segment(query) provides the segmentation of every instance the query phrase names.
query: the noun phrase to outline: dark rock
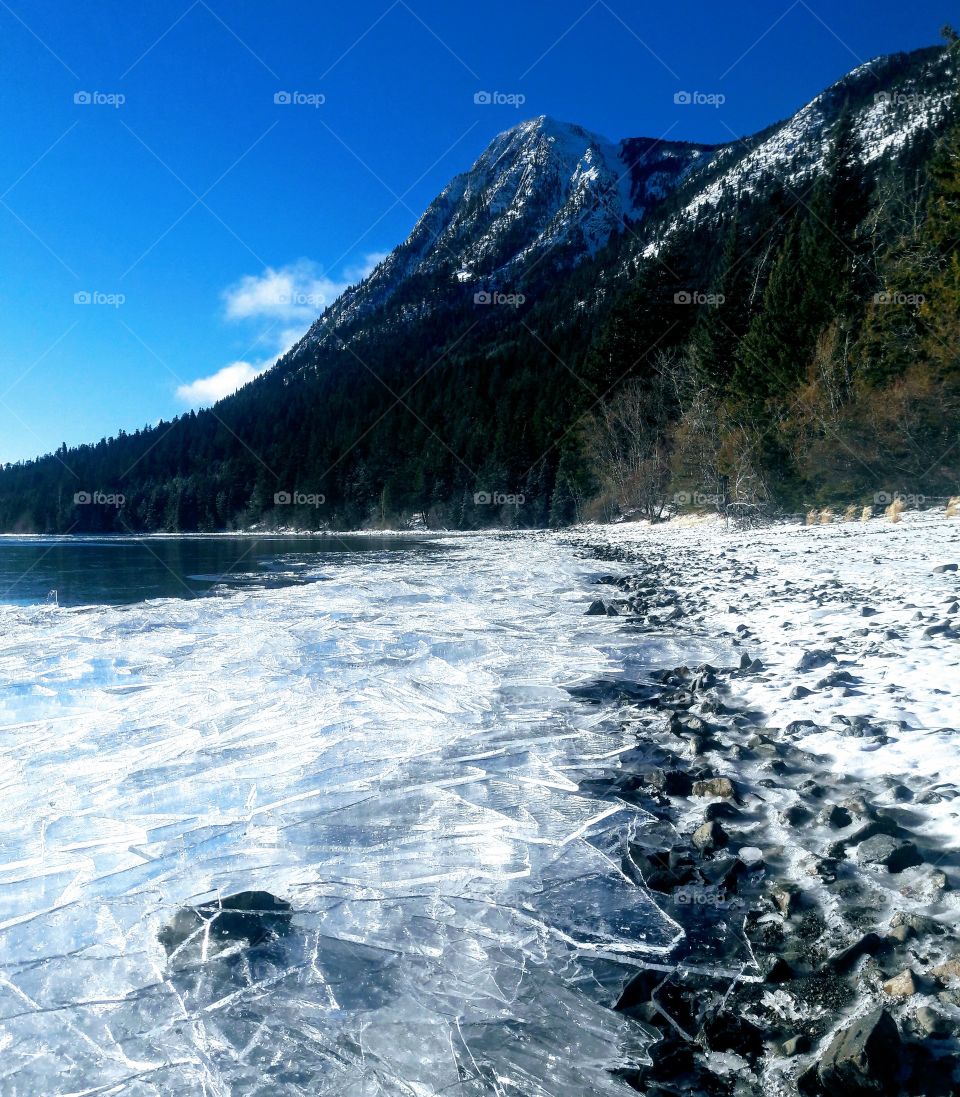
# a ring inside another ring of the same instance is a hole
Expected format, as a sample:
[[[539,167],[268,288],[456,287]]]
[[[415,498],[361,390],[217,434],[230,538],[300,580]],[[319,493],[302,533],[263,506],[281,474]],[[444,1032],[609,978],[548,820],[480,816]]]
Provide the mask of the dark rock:
[[[795,977],[795,973],[787,961],[782,957],[778,957],[769,968],[765,976],[765,982],[769,984],[777,985],[792,981]]]
[[[902,945],[915,936],[915,932],[910,926],[904,925],[893,927],[887,937],[893,942],[894,947]]]
[[[710,821],[703,824],[694,831],[691,840],[694,846],[702,852],[710,852],[725,847],[729,841],[726,833],[716,821]]]
[[[857,942],[831,957],[828,962],[829,969],[838,972],[850,971],[863,956],[875,956],[889,949],[890,941],[874,932],[869,932],[860,938]]]
[[[943,621],[930,626],[925,629],[923,635],[931,638],[940,635],[946,634],[950,632],[953,624],[949,621]]]
[[[798,786],[798,791],[811,798],[819,800],[824,798],[828,790],[821,784],[812,779],[807,779]]]
[[[898,873],[909,867],[920,865],[924,859],[913,843],[892,838],[881,833],[864,841],[857,846],[856,856],[859,864],[882,864],[892,873]]]
[[[689,774],[679,770],[671,770],[655,769],[644,776],[645,783],[669,796],[675,796],[682,797],[689,796],[692,790],[693,782]]]
[[[727,801],[723,800],[718,800],[712,802],[707,805],[704,811],[704,817],[706,821],[711,821],[725,819],[730,820],[742,817],[742,812]]]
[[[846,671],[834,671],[816,683],[816,689],[826,689],[855,684],[859,680]]]
[[[837,1033],[821,1059],[817,1071],[819,1082],[831,1097],[865,1097],[898,1093],[901,1068],[901,1043],[896,1024],[887,1012],[881,1009],[859,1018]]]
[[[934,1038],[944,1038],[952,1034],[953,1027],[950,1021],[937,1011],[927,1006],[921,1006],[916,1013],[916,1020],[919,1027],[925,1035]]]
[[[822,819],[826,824],[835,829],[844,829],[852,824],[852,817],[849,811],[844,807],[837,805],[833,805],[825,809],[821,814]]]
[[[799,1054],[803,1054],[810,1050],[811,1042],[809,1036],[801,1033],[790,1038],[782,1043],[780,1049],[782,1054],[787,1057],[791,1057]]]
[[[941,574],[957,572],[958,568],[958,563],[948,563],[946,564],[940,565],[933,568],[933,574]]]
[[[764,1032],[753,1023],[729,1010],[723,1010],[708,1019],[704,1024],[702,1030],[704,1041],[712,1052],[732,1052],[754,1061],[762,1055],[764,1048]]]
[[[784,729],[784,733],[790,737],[816,732],[819,726],[813,721],[809,720],[799,720],[788,723]]]
[[[746,871],[746,867],[740,859],[731,855],[717,857],[711,861],[704,861],[697,870],[704,884],[709,887],[720,887],[735,890],[738,881]]]
[[[914,793],[905,785],[901,783],[895,783],[891,789],[891,793],[894,799],[901,803],[911,802],[914,798]]]
[[[797,700],[802,700],[812,695],[813,691],[807,687],[802,685],[797,685],[790,691],[790,699]]]
[[[890,928],[908,927],[920,935],[943,935],[946,931],[946,927],[934,918],[920,913],[901,911],[896,911],[890,919]]]
[[[797,669],[802,672],[822,667],[832,662],[836,663],[836,657],[830,652],[820,649],[805,651],[798,663]]]
[[[591,603],[586,611],[585,615],[590,616],[608,616],[608,610],[607,605],[602,599],[597,599]]]
[[[866,618],[873,617],[877,615],[879,611],[871,607],[865,606],[861,608],[860,615],[861,617]]]
[[[800,826],[810,821],[813,816],[811,811],[802,805],[794,804],[780,813],[780,817],[781,821],[790,826]]]
[[[222,900],[179,910],[170,923],[160,930],[157,937],[169,956],[200,931],[205,931],[210,941],[219,944],[224,948],[243,942],[252,947],[277,939],[289,931],[292,914],[290,904],[265,891],[246,891],[227,897]]]

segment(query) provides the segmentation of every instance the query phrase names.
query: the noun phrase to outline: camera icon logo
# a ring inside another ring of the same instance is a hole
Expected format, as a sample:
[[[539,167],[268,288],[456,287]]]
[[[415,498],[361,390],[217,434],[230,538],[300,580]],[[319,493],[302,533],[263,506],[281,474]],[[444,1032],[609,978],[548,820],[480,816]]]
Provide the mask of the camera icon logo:
[[[290,92],[284,91],[279,91],[274,94],[273,99],[274,104],[279,105],[289,105],[292,101],[292,97]]]
[[[487,91],[479,91],[474,94],[473,100],[476,105],[491,105],[493,97],[491,93]]]
[[[688,305],[693,303],[693,295],[687,291],[678,291],[674,296],[674,303],[680,305]]]
[[[73,501],[75,505],[89,505],[92,501],[91,493],[86,491],[81,491],[74,494]]]
[[[88,305],[92,303],[92,296],[90,292],[86,291],[79,291],[74,294],[73,298],[74,304],[81,305]]]
[[[281,491],[274,494],[274,505],[289,505],[292,501],[292,497],[290,493],[286,491]]]
[[[474,505],[489,505],[492,501],[492,495],[488,492],[478,492],[474,494]]]
[[[673,100],[676,105],[689,105],[693,102],[693,97],[691,93],[687,91],[679,91],[674,94]]]
[[[488,305],[492,303],[492,294],[486,291],[479,291],[474,294],[474,304],[479,305]]]
[[[89,105],[92,101],[92,94],[87,91],[79,91],[74,93],[73,98],[74,105]]]
[[[875,492],[874,499],[875,504],[880,505],[890,505],[894,500],[894,496],[890,493],[885,491]]]

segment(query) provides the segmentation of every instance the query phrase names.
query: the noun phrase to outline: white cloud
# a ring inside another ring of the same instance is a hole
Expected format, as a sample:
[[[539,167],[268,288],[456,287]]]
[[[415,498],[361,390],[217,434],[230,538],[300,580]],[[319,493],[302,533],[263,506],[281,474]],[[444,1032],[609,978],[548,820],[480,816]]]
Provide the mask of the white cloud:
[[[210,404],[229,395],[268,369],[299,340],[309,326],[344,290],[362,280],[386,257],[386,253],[375,252],[366,254],[361,262],[344,268],[340,279],[329,278],[315,262],[303,258],[279,268],[268,267],[259,275],[246,275],[225,290],[222,295],[226,320],[256,325],[260,328],[253,340],[253,345],[263,347],[267,353],[258,361],[237,360],[210,375],[179,386],[176,391],[177,399],[190,406]]]
[[[269,365],[256,366],[244,361],[238,361],[222,368],[212,375],[178,387],[176,393],[178,399],[190,405],[199,405],[212,404],[236,391],[264,371]]]
[[[263,319],[311,322],[347,288],[363,278],[385,257],[382,253],[372,253],[364,257],[362,263],[344,269],[341,279],[334,279],[326,275],[316,263],[307,259],[300,259],[279,269],[268,267],[261,275],[246,275],[223,293],[227,318],[233,320]]]

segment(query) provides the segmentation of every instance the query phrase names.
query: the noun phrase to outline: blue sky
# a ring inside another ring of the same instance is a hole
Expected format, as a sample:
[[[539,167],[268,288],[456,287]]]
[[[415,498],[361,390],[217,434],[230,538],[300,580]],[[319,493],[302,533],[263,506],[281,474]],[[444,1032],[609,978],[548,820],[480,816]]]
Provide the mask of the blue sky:
[[[934,43],[956,5],[942,0],[846,0],[841,6],[818,0],[635,3],[624,0],[566,0],[465,5],[439,0],[266,4],[259,0],[95,0],[0,0],[0,461],[16,460],[167,418],[213,399],[273,361],[339,291],[403,238],[425,206],[455,173],[468,167],[494,135],[524,118],[546,113],[617,139],[626,135],[721,141],[784,118],[848,69],[879,54]],[[724,95],[723,107],[676,105],[680,89]],[[481,90],[524,99],[519,105],[474,103]]]

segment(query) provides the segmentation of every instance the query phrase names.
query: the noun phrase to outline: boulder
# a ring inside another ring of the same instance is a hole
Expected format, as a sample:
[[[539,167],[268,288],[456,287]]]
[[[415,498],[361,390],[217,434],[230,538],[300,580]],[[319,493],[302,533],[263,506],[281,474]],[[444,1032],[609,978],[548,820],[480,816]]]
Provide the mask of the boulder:
[[[702,852],[711,852],[726,846],[728,839],[727,834],[717,822],[711,821],[703,824],[694,831],[691,839],[694,846]]]
[[[920,988],[917,979],[912,970],[909,968],[883,983],[883,990],[889,997],[905,999],[910,997],[919,992]]]
[[[837,661],[834,655],[830,652],[820,649],[814,649],[804,652],[797,666],[798,671],[803,672],[822,667]]]
[[[856,850],[856,860],[863,865],[882,865],[892,873],[898,873],[909,867],[921,864],[923,859],[914,843],[899,840],[884,834],[878,834],[860,843]]]
[[[194,937],[199,943],[205,936],[207,940],[207,955],[224,951],[234,945],[243,943],[251,947],[261,945],[277,939],[289,932],[292,915],[290,904],[266,891],[245,891],[212,902],[179,910],[171,921],[159,931],[158,938],[169,957]]]
[[[960,960],[952,959],[939,964],[931,969],[930,973],[937,982],[944,986],[948,986],[960,979]]]
[[[729,799],[735,797],[735,787],[728,777],[718,777],[705,780],[696,781],[692,788],[693,795],[699,797],[718,797],[724,799]]]
[[[839,805],[828,805],[821,813],[820,817],[822,821],[834,829],[844,829],[850,826],[853,820],[849,810]]]
[[[916,1013],[917,1024],[924,1034],[933,1038],[944,1038],[950,1035],[953,1030],[953,1024],[942,1014],[928,1006],[921,1006]]]
[[[894,1094],[900,1090],[899,1080],[901,1071],[901,1042],[896,1024],[885,1010],[879,1009],[857,1019],[837,1033],[818,1064],[817,1073],[820,1084],[831,1097],[869,1097],[873,1095]]]

